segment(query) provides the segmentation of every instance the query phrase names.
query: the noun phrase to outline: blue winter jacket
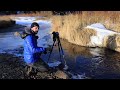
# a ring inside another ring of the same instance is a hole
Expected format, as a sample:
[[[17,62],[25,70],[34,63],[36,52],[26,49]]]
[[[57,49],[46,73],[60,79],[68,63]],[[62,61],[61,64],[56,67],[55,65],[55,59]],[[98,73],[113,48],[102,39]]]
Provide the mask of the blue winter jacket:
[[[37,44],[37,36],[34,36],[36,35],[32,33],[30,29],[28,32],[28,30],[24,32],[23,33],[21,36],[24,40],[24,60],[27,64],[31,64],[37,61],[40,57],[40,53],[44,52],[45,49],[42,47],[38,47]]]

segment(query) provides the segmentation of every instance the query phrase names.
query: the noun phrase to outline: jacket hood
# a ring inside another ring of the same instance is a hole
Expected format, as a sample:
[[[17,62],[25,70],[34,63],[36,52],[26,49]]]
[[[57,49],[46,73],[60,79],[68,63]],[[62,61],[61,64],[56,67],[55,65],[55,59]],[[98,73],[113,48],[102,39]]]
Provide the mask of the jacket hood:
[[[21,37],[23,39],[27,36],[31,34],[33,34],[29,27],[26,27],[24,31],[22,32]]]
[[[40,38],[35,34],[37,33],[32,32],[30,28],[31,27],[26,27],[24,31],[22,32],[21,37],[23,39],[27,36],[32,34],[33,35],[34,35],[36,39]]]

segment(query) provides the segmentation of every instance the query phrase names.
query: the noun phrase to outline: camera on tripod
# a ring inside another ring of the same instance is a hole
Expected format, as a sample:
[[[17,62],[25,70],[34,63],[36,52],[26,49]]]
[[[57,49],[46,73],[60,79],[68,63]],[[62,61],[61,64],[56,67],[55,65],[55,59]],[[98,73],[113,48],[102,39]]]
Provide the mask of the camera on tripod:
[[[56,39],[59,40],[59,33],[54,31],[53,33],[52,31],[53,36],[53,40],[55,43]]]
[[[62,69],[66,69],[67,67],[64,55],[64,52],[60,41],[59,34],[60,33],[54,31],[52,32],[53,36],[53,43],[52,47],[50,51],[50,53],[48,57],[48,60],[44,62],[48,65],[49,68],[57,68],[58,67]],[[54,45],[55,46],[56,40],[57,42],[59,52],[60,58],[59,60],[53,61],[51,63],[50,59],[53,49]],[[50,62],[49,63],[49,61],[50,61]]]

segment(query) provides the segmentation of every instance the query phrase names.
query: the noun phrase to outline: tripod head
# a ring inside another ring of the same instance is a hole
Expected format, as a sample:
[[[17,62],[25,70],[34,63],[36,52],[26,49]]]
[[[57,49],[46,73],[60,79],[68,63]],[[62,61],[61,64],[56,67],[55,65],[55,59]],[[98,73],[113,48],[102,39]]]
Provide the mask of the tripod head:
[[[53,37],[53,41],[55,42],[57,38],[59,41],[59,33],[54,31],[53,33],[52,31]]]

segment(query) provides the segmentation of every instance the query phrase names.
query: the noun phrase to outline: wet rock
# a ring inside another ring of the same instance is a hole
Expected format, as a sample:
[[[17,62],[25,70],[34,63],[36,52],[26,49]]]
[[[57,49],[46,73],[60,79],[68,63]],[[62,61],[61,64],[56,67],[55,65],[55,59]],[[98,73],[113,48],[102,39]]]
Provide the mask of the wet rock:
[[[48,71],[48,70],[43,62],[41,60],[39,61],[35,63],[34,62],[33,68],[37,69],[39,72],[44,72]]]
[[[36,78],[37,79],[53,79],[51,75],[47,72],[38,72]]]
[[[118,52],[120,52],[120,35],[116,34],[108,36],[107,41],[106,43],[108,48],[112,50],[114,50]]]
[[[68,75],[64,72],[60,70],[59,70],[54,74],[57,78],[64,79],[68,79]]]
[[[32,67],[36,69],[40,72],[45,72],[49,70],[43,65],[38,65],[40,66],[34,66]]]

